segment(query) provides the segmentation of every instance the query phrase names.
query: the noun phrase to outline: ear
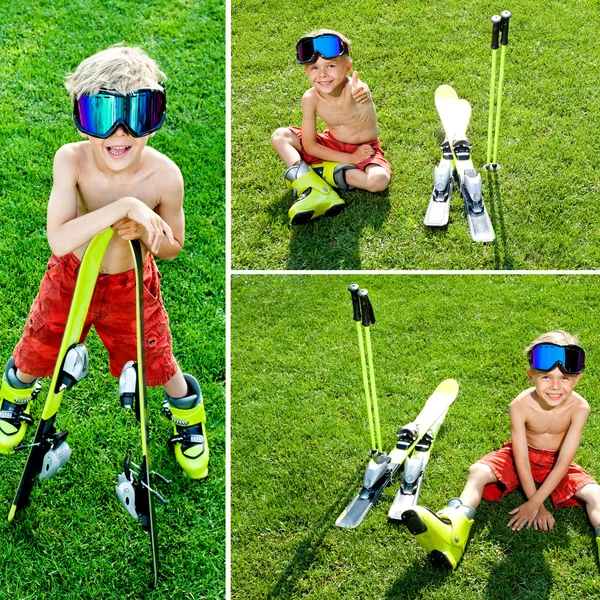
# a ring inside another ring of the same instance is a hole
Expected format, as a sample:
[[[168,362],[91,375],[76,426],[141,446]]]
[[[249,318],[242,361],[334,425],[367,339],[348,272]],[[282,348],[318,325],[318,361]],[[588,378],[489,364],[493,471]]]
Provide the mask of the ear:
[[[526,372],[529,380],[532,385],[535,385],[533,374],[533,371],[528,369]]]
[[[346,66],[346,75],[348,75],[351,69],[353,64],[352,60],[348,60]]]
[[[78,130],[79,135],[85,139],[89,139],[90,136],[89,135],[82,132]]]

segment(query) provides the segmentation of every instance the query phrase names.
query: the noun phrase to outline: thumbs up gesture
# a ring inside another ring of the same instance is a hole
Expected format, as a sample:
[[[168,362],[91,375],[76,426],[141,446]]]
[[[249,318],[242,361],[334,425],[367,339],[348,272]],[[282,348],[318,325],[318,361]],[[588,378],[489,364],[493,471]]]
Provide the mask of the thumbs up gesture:
[[[351,93],[354,99],[358,103],[363,103],[367,102],[370,96],[369,89],[367,85],[358,79],[358,72],[355,70],[350,81],[350,87]]]

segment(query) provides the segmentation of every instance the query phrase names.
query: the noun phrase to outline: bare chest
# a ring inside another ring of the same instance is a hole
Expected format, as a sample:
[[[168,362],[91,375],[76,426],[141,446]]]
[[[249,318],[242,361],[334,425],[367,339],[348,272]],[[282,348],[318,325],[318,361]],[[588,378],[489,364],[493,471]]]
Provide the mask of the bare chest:
[[[529,416],[526,422],[527,430],[534,435],[551,434],[549,435],[562,435],[568,430],[571,423],[571,415],[569,411],[563,410],[559,412],[552,411],[542,414],[535,412]]]
[[[320,100],[317,104],[317,115],[331,128],[347,127],[351,129],[358,127],[363,127],[368,124],[376,124],[376,116],[374,106],[372,102],[368,102],[364,104],[358,104],[352,101],[348,98],[344,98],[337,102],[327,102]]]
[[[123,180],[107,177],[100,174],[79,181],[77,185],[79,209],[80,214],[94,211],[125,197],[134,197],[148,205],[149,207],[154,208],[159,204],[160,196],[160,187],[158,182],[150,175],[139,176]]]

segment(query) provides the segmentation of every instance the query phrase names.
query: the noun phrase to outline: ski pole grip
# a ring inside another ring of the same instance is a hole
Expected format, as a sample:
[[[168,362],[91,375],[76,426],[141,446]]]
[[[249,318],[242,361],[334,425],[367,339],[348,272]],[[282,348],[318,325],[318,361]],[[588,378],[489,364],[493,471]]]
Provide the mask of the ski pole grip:
[[[501,45],[508,45],[509,20],[512,15],[510,11],[506,10],[502,12],[502,23],[501,28],[502,32]]]
[[[353,310],[354,315],[353,317],[354,321],[361,321],[361,316],[360,301],[358,297],[359,285],[357,284],[351,284],[348,288],[349,292],[351,293]]]
[[[493,50],[497,50],[499,46],[499,36],[501,25],[502,18],[498,15],[494,15],[491,19],[493,24],[492,37],[492,42],[491,47]]]
[[[358,291],[358,296],[360,300],[362,316],[362,323],[364,327],[368,327],[375,323],[375,319],[371,303],[368,297],[368,291],[365,289]]]

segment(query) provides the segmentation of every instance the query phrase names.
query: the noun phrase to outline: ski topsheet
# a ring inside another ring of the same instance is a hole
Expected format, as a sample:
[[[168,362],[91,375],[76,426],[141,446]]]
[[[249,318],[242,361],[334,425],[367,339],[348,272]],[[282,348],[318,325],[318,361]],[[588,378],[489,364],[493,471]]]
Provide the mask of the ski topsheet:
[[[83,355],[74,346],[78,345],[82,332],[90,303],[107,246],[113,234],[113,229],[109,228],[92,239],[82,258],[67,322],[65,328],[53,375],[40,420],[19,485],[8,516],[8,521],[12,521],[17,511],[27,504],[37,476],[46,478],[53,474],[65,464],[70,455],[70,450],[65,441],[67,431],[57,433],[54,423],[64,391],[79,380],[64,371],[65,359],[72,349],[77,357],[72,361],[80,369],[77,376],[83,377],[87,372],[87,354]]]
[[[460,186],[460,193],[463,198],[471,237],[476,242],[492,242],[495,238],[493,227],[488,213],[483,201],[481,176],[477,173],[470,156],[470,144],[467,138],[466,131],[470,120],[471,108],[467,101],[458,97],[454,89],[448,85],[440,85],[435,92],[435,102],[449,146],[442,145],[443,156],[434,176],[434,188],[425,220],[425,225],[442,226],[446,224],[453,181],[448,181],[448,175],[452,176],[452,166],[456,172]],[[443,200],[447,195],[447,201]]]
[[[395,520],[402,520],[403,512],[417,504],[427,465],[436,436],[444,421],[447,411],[445,411],[432,426],[424,437],[418,442],[413,451],[404,464],[404,473],[402,481],[393,503],[388,513],[389,518]]]
[[[458,393],[458,383],[453,379],[449,379],[442,382],[428,400],[416,419],[402,428],[398,433],[398,442],[396,446],[389,454],[383,454],[375,460],[371,459],[364,478],[363,485],[359,492],[343,511],[336,521],[337,526],[345,528],[354,528],[360,525],[371,508],[376,502],[399,468],[410,454],[417,444],[442,415],[444,415],[455,399]]]

